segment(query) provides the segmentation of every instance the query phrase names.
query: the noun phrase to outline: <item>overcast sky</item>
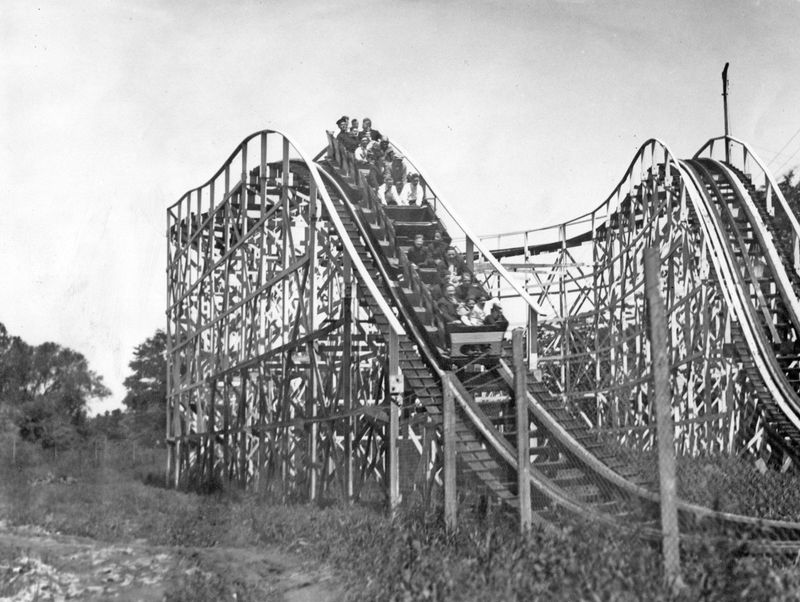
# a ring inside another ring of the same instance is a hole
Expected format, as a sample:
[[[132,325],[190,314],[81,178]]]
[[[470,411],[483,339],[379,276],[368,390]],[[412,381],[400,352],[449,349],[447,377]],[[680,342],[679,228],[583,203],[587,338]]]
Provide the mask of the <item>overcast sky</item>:
[[[102,408],[118,406],[133,348],[165,323],[165,209],[188,189],[205,182],[247,134],[270,126],[288,133],[312,156],[324,145],[324,134],[341,114],[372,117],[375,126],[401,144],[476,233],[500,232],[555,223],[592,208],[607,197],[642,142],[657,136],[686,158],[710,137],[723,134],[720,71],[730,61],[731,129],[784,171],[800,161],[800,79],[800,3],[790,0],[693,2],[496,1],[270,2],[135,1],[115,2],[4,0],[0,21],[0,195],[0,322],[32,344],[53,340],[83,352],[114,393]]]

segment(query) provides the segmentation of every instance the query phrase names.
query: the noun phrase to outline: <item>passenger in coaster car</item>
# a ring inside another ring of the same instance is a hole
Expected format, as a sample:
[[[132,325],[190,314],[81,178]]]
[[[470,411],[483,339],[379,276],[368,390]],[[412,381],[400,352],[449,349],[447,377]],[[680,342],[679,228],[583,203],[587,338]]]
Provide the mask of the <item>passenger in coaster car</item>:
[[[461,317],[461,321],[468,326],[482,326],[484,323],[484,314],[482,310],[477,307],[476,297],[470,296],[466,301],[464,305],[465,310]]]
[[[435,261],[440,260],[446,263],[446,254],[448,247],[447,243],[443,239],[441,230],[434,230],[433,240],[429,247],[429,253],[432,260]]]
[[[398,205],[398,196],[392,178],[390,174],[384,174],[383,184],[380,185],[377,191],[377,194],[381,202],[385,205]]]
[[[451,285],[445,286],[445,296],[439,299],[437,303],[437,306],[442,317],[445,322],[450,323],[459,321],[460,317],[458,313],[458,304],[455,298],[455,287]]]
[[[359,138],[366,136],[371,140],[380,140],[382,137],[381,133],[377,130],[372,129],[372,123],[370,118],[365,117],[362,121],[363,125],[363,129],[359,133]]]
[[[492,305],[489,313],[484,320],[484,324],[498,327],[498,329],[502,328],[504,331],[508,326],[508,321],[503,314],[499,301],[495,301]]]
[[[354,154],[356,165],[359,169],[368,169],[369,167],[368,146],[370,141],[367,136],[361,136],[359,146],[355,149]]]
[[[350,135],[356,138],[359,138],[359,132],[360,132],[358,119],[352,118],[349,130]]]
[[[374,164],[371,150],[369,148],[369,138],[365,136],[361,138],[360,144],[354,152],[355,163],[357,168],[372,189],[376,191],[380,183],[377,169]]]
[[[348,131],[348,116],[342,116],[337,122],[340,131],[335,138],[345,147],[345,149],[350,152],[354,152],[359,145],[357,138],[353,137]]]
[[[428,289],[433,299],[438,301],[438,299],[444,297],[444,290],[447,285],[452,284],[449,280],[449,275],[446,264],[441,260],[435,260],[434,265],[437,271],[436,278],[433,284],[428,285]]]
[[[430,265],[431,262],[428,251],[424,243],[424,235],[420,233],[415,235],[413,246],[407,253],[408,260],[418,267],[424,267]]]
[[[391,166],[394,160],[394,149],[389,148],[384,151],[384,170],[383,174],[385,178],[386,175],[391,175]]]
[[[461,275],[467,268],[464,260],[454,247],[451,246],[447,249],[445,258],[451,275],[458,279],[457,281],[460,281]]]
[[[396,154],[393,159],[391,166],[391,173],[398,193],[401,191],[408,178],[408,170],[402,155]]]
[[[482,293],[481,289],[477,286],[471,273],[465,269],[461,274],[460,284],[456,287],[456,296],[460,301],[465,302],[471,297],[475,300]]]
[[[377,171],[376,177],[382,184],[385,169],[384,156],[384,151],[380,146],[379,142],[374,141],[369,143],[368,148],[368,154],[370,154],[372,158],[372,163],[375,167]]]
[[[483,324],[487,315],[488,308],[486,304],[487,300],[486,294],[481,290],[476,299],[475,312],[477,316],[479,316],[481,324]]]
[[[424,193],[419,174],[413,173],[408,176],[409,181],[404,185],[402,190],[400,193],[400,205],[411,205],[422,206],[424,199]]]

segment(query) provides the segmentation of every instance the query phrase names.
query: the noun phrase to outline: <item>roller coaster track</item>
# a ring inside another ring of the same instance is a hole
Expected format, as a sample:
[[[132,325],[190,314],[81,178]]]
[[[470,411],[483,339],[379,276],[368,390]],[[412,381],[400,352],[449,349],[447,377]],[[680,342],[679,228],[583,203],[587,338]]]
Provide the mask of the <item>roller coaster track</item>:
[[[646,244],[661,249],[672,332],[699,307],[699,335],[687,334],[672,348],[675,388],[687,392],[686,410],[695,411],[683,436],[696,446],[700,423],[712,445],[750,449],[773,462],[797,455],[800,402],[790,377],[798,371],[786,344],[797,340],[797,301],[788,275],[786,249],[772,246],[741,174],[708,158],[678,162],[664,144],[652,139],[640,149],[617,188],[599,209],[559,227],[557,241],[524,243],[493,252],[467,229],[422,173],[428,209],[383,207],[347,151],[329,134],[328,147],[312,162],[282,133],[265,130],[247,138],[210,182],[188,193],[169,210],[169,436],[174,479],[220,475],[260,487],[278,482],[284,497],[294,491],[313,497],[339,481],[352,496],[358,460],[361,483],[389,478],[389,461],[381,457],[391,446],[391,415],[402,406],[408,441],[417,444],[429,485],[436,476],[443,395],[452,394],[456,401],[457,453],[465,478],[511,508],[517,505],[515,405],[524,402],[528,410],[534,521],[547,524],[566,512],[658,537],[658,497],[652,482],[623,450],[633,444],[646,448],[652,439],[647,407],[649,342],[643,334],[641,252]],[[442,337],[443,325],[419,271],[410,266],[404,252],[410,233],[420,228],[436,229],[465,246],[468,261],[485,287],[528,326],[528,362],[534,373],[524,400],[516,400],[508,354],[494,361],[454,363]],[[754,548],[800,549],[800,524],[729,514],[681,501],[678,508],[684,537],[714,528],[749,540]],[[765,294],[749,252],[758,244],[768,252],[766,270],[781,283]],[[556,269],[528,270],[533,258],[557,252]],[[699,357],[712,338],[726,341],[727,353]],[[280,161],[267,160],[268,138],[282,139]],[[247,163],[247,148],[260,142],[260,160],[254,168]],[[525,260],[507,270],[498,258],[516,256]],[[400,372],[406,382],[401,396],[391,381]],[[224,192],[215,199],[215,182],[224,180]],[[691,404],[698,390],[707,405]],[[239,183],[232,185],[230,173],[242,173]],[[589,248],[589,260],[573,256]]]

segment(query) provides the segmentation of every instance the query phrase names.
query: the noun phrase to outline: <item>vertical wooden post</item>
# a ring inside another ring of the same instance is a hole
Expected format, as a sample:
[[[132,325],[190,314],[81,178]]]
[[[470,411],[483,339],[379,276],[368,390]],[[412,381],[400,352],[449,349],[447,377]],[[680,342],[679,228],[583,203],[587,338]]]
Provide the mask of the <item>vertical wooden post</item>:
[[[240,374],[241,382],[241,387],[238,407],[237,412],[237,424],[239,431],[239,463],[238,470],[239,486],[244,490],[247,485],[247,440],[248,436],[246,420],[247,416],[246,407],[246,397],[248,373],[246,368],[241,370]]]
[[[471,238],[467,238],[466,243],[465,258],[465,262],[466,266],[470,273],[474,273],[474,244]]]
[[[230,451],[230,413],[230,387],[228,381],[230,376],[226,374],[223,392],[223,472],[224,484],[227,486],[230,480],[231,474]]]
[[[351,283],[352,273],[351,258],[345,252],[343,263],[343,278],[345,285],[343,304],[343,339],[342,362],[342,389],[344,412],[349,413],[352,408],[352,383],[351,378],[352,356],[352,287]],[[353,495],[353,451],[352,447],[353,437],[353,419],[348,415],[344,420],[344,456],[345,496],[348,501],[352,501]]]
[[[207,456],[208,484],[214,484],[214,475],[216,428],[216,411],[215,407],[217,384],[215,379],[209,378],[207,382],[210,388],[209,413],[208,427]]]
[[[172,434],[173,440],[173,476],[173,484],[176,489],[180,483],[181,461],[181,444],[182,428],[181,419],[178,414],[181,403],[181,396],[179,393],[176,400],[173,396],[174,402],[174,412],[172,424],[173,430]]]
[[[524,533],[530,529],[531,523],[530,455],[530,426],[527,397],[527,372],[524,360],[523,341],[523,330],[518,328],[512,332],[512,342],[514,373],[514,392],[516,408],[516,419],[518,462],[518,492],[520,523],[520,531]]]
[[[422,469],[421,473],[422,481],[423,504],[425,509],[429,508],[431,488],[429,476],[431,461],[431,434],[430,429],[424,425],[421,428],[421,440],[422,448],[421,459]],[[412,428],[409,424],[409,430]]]
[[[456,423],[454,394],[451,382],[452,372],[445,372],[442,379],[443,397],[443,428],[444,450],[444,516],[447,529],[452,531],[457,525],[456,463],[456,436],[455,427]]]
[[[308,265],[308,311],[309,331],[314,332],[317,327],[317,283],[316,278],[317,254],[317,191],[315,178],[311,177],[309,181],[309,193],[307,241]],[[317,448],[318,424],[313,421],[307,426],[307,452],[309,460],[308,467],[308,491],[309,501],[314,501],[317,496]],[[306,416],[312,419],[316,417],[317,413],[318,384],[316,367],[318,359],[313,344],[309,343],[307,347],[309,356],[309,373]]]
[[[388,357],[388,366],[387,373],[388,385],[386,389],[388,396],[389,423],[388,428],[388,445],[387,454],[388,464],[386,472],[388,479],[388,493],[390,514],[394,515],[399,507],[400,499],[398,446],[400,410],[399,406],[403,391],[402,378],[399,367],[399,346],[398,333],[391,331],[389,337],[387,353]]]
[[[727,75],[729,64],[727,61],[722,72],[723,94],[724,125],[725,139],[725,159],[726,163],[730,163],[730,142],[729,138],[730,132],[729,124],[728,105],[727,99],[728,95],[728,79]]]
[[[644,252],[645,268],[645,286],[650,318],[650,338],[655,390],[655,408],[658,444],[659,474],[661,505],[662,545],[666,581],[674,588],[681,587],[679,539],[679,530],[677,517],[674,438],[671,408],[665,305],[660,292],[660,259],[658,249],[647,247]]]
[[[529,307],[528,312],[528,329],[527,336],[528,358],[528,368],[536,380],[540,380],[538,364],[539,357],[538,336],[538,314],[534,309]]]
[[[266,455],[265,444],[266,446],[265,427],[266,401],[266,395],[264,389],[263,378],[263,373],[259,376],[258,397],[258,414],[259,430],[258,437],[257,466],[255,473],[257,480],[257,485],[256,489],[260,494],[264,489],[264,478]]]

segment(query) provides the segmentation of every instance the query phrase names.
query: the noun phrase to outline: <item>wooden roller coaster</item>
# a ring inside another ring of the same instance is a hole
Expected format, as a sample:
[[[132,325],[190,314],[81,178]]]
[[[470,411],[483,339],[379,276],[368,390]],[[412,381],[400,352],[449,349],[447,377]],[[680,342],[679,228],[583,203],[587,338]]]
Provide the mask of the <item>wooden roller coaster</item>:
[[[658,248],[668,323],[670,368],[677,449],[687,455],[734,453],[783,471],[800,462],[800,301],[800,226],[767,170],[747,145],[728,136],[709,141],[691,160],[680,160],[659,140],[650,140],[638,151],[611,195],[593,211],[561,225],[482,238],[473,234],[418,167],[425,197],[420,208],[383,206],[349,152],[329,133],[326,147],[312,160],[283,133],[267,130],[248,136],[207,183],[190,191],[167,210],[168,268],[168,474],[175,485],[219,479],[288,499],[311,500],[334,497],[386,503],[392,510],[409,498],[430,502],[446,479],[512,509],[525,521],[551,523],[570,513],[658,537],[658,484],[634,459],[654,446],[653,387],[644,290],[643,249]],[[511,324],[509,330],[453,328],[444,323],[423,274],[405,256],[412,234],[420,229],[436,230],[461,249],[482,290],[501,301]],[[800,550],[800,524],[725,513],[679,501],[678,510],[682,537],[719,528],[759,549]],[[444,475],[443,464],[459,468]]]

